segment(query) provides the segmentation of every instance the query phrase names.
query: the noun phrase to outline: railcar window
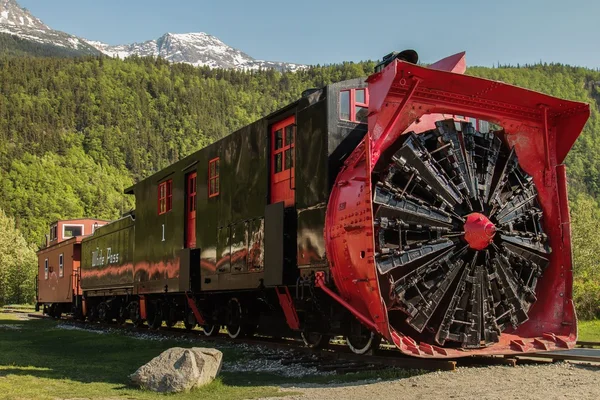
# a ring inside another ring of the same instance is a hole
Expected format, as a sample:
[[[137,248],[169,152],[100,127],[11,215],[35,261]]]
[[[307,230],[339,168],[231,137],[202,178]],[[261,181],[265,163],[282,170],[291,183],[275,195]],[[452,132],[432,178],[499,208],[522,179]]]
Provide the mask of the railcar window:
[[[292,168],[293,166],[293,155],[292,150],[291,148],[287,148],[289,149],[285,150],[285,168],[286,170]]]
[[[275,148],[276,150],[282,148],[283,146],[282,133],[282,129],[280,129],[275,132]]]
[[[172,180],[170,180],[160,183],[158,189],[158,214],[161,215],[171,210],[172,208]]]
[[[367,89],[348,89],[340,92],[340,119],[360,123],[366,123],[368,114],[368,93]]]
[[[340,119],[345,120],[350,120],[350,92],[349,90],[345,90],[340,93]]]
[[[49,275],[48,260],[46,257],[44,264],[44,273],[45,279],[48,279]]]
[[[289,124],[273,132],[273,138],[274,142],[273,147],[273,170],[275,174],[293,168],[294,164],[294,159],[293,161],[294,153],[293,151],[294,145],[295,127],[294,122],[290,122]],[[283,142],[280,138],[283,131]]]
[[[294,137],[294,127],[293,125],[289,125],[285,127],[285,146],[289,146],[293,143]]]
[[[275,155],[275,173],[281,172],[283,170],[282,167],[282,153],[278,153],[276,154]]]
[[[220,159],[216,158],[209,161],[209,197],[214,197],[219,195],[220,191],[220,180],[219,175]]]
[[[63,277],[64,275],[64,265],[63,263],[64,259],[64,255],[61,253],[59,256],[59,277]]]
[[[189,184],[190,186],[188,190],[189,190],[189,202],[188,200],[189,208],[189,212],[197,211],[196,210],[196,177],[195,175],[190,179]]]
[[[363,89],[356,89],[355,94],[355,99],[356,103],[362,103],[362,104],[366,103],[365,100],[365,90]]]
[[[83,228],[82,226],[74,225],[64,225],[63,228],[63,239],[72,237],[77,236],[81,236],[83,233]]]

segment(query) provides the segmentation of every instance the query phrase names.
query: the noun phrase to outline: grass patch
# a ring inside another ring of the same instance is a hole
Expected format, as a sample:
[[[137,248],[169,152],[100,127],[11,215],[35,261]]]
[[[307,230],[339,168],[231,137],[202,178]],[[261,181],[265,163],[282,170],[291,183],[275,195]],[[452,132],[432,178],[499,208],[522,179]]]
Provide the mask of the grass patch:
[[[2,308],[17,310],[28,311],[34,311],[35,309],[35,305],[31,304],[12,304],[10,305],[6,305]]]
[[[578,321],[578,340],[581,341],[596,342],[600,342],[600,320],[591,320],[589,321]]]
[[[102,334],[88,331],[58,329],[56,320],[20,320],[15,314],[0,314],[0,399],[70,399],[75,398],[98,399],[165,399],[164,395],[138,389],[129,385],[128,375],[166,349],[172,347],[214,346],[214,343],[195,342],[142,340],[119,332]],[[317,384],[340,383],[379,379],[392,379],[408,377],[422,372],[390,369],[379,371],[369,371],[343,375],[314,375],[290,378],[273,373],[255,372],[233,372],[223,371],[215,381],[204,387],[188,393],[169,395],[168,399],[246,399],[293,394],[280,392],[278,386],[285,384]],[[260,356],[253,353],[249,354],[238,347],[226,346],[219,348],[224,353],[224,360],[230,362]]]
[[[149,399],[164,398],[164,396],[129,386],[128,375],[164,350],[171,347],[193,347],[194,343],[185,343],[174,341],[160,341],[142,340],[118,334],[99,334],[91,332],[56,329],[56,322],[47,320],[36,320],[22,321],[9,314],[0,314],[0,399],[28,399],[99,398]],[[281,395],[274,384],[253,384],[252,379],[241,374],[230,376],[224,374],[210,384],[193,392],[174,395],[168,399],[195,399],[199,398],[244,399]],[[223,348],[224,358],[230,360],[239,357],[235,349]],[[14,325],[15,329],[7,328],[6,325]]]

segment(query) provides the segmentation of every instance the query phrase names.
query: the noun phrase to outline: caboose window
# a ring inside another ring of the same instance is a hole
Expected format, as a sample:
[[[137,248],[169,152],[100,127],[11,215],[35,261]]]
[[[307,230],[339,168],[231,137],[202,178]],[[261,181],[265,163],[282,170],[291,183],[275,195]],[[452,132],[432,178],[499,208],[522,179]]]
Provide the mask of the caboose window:
[[[160,183],[158,189],[158,214],[161,215],[171,210],[172,208],[172,180],[170,180]]]
[[[44,262],[44,273],[45,279],[48,279],[49,275],[48,261],[47,257]]]
[[[50,241],[53,241],[57,239],[57,225],[55,225],[50,228]]]
[[[216,158],[209,161],[209,198],[219,195],[220,191],[220,182],[219,175],[220,159]]]
[[[348,89],[340,92],[340,119],[360,123],[366,123],[368,114],[368,93],[367,89]]]
[[[63,264],[64,259],[64,255],[61,253],[59,256],[59,277],[63,277],[64,275],[64,262]]]
[[[63,225],[63,239],[70,238],[70,237],[79,236],[83,235],[83,226],[81,225]]]

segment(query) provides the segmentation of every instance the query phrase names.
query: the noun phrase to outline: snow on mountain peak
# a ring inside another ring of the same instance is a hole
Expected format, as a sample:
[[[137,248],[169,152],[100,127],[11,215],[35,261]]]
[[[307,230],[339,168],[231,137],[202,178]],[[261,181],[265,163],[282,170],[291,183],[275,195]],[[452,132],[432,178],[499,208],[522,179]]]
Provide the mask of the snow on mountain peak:
[[[16,0],[0,0],[0,32],[12,34],[31,41],[63,47],[89,54],[105,54],[112,57],[125,58],[132,55],[161,57],[172,62],[181,63],[186,63],[196,66],[208,66],[214,68],[252,69],[267,68],[292,71],[307,67],[297,64],[257,60],[239,50],[229,46],[216,37],[203,32],[181,33],[167,33],[155,40],[150,40],[146,42],[112,46],[101,42],[83,39],[51,28],[35,17],[26,9],[20,7]]]
[[[167,33],[157,39],[139,43],[112,46],[99,42],[88,41],[88,43],[107,55],[114,57],[124,58],[132,55],[143,56],[159,56],[172,62],[181,63],[186,63],[196,66],[208,66],[214,68],[252,69],[267,68],[274,68],[280,70],[289,70],[293,71],[305,67],[304,65],[256,60],[245,53],[229,46],[216,37],[203,32],[193,32],[191,33]]]
[[[44,44],[48,44],[75,50],[90,54],[99,54],[98,50],[88,44],[83,40],[75,36],[59,31],[54,30],[45,24],[39,19],[32,15],[27,9],[23,8],[14,0],[0,0],[0,32],[17,36],[24,39]]]
[[[24,27],[45,30],[51,29],[40,20],[29,13],[29,11],[19,6],[15,0],[0,0],[0,25],[19,27]]]

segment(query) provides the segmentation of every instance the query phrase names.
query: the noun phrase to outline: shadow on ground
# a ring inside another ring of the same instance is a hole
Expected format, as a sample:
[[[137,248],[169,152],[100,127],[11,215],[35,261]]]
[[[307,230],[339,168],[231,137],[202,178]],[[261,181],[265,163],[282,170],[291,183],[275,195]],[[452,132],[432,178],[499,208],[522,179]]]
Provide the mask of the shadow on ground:
[[[0,352],[0,377],[10,375],[29,376],[59,380],[69,380],[84,383],[109,383],[114,390],[130,389],[128,376],[140,366],[170,347],[182,347],[205,346],[219,348],[224,354],[224,360],[228,362],[241,361],[249,357],[260,357],[259,353],[249,353],[230,346],[215,346],[215,342],[164,340],[144,340],[119,333],[101,333],[97,331],[56,329],[57,321],[47,320],[8,320],[0,319],[0,348],[7,350]],[[221,372],[219,381],[226,386],[249,388],[253,387],[281,385],[286,386],[298,384],[311,385],[334,384],[361,384],[366,380],[403,378],[424,372],[414,371],[386,370],[344,375],[325,375],[321,374],[298,377],[287,377],[268,372]],[[15,326],[14,330],[2,325]]]

